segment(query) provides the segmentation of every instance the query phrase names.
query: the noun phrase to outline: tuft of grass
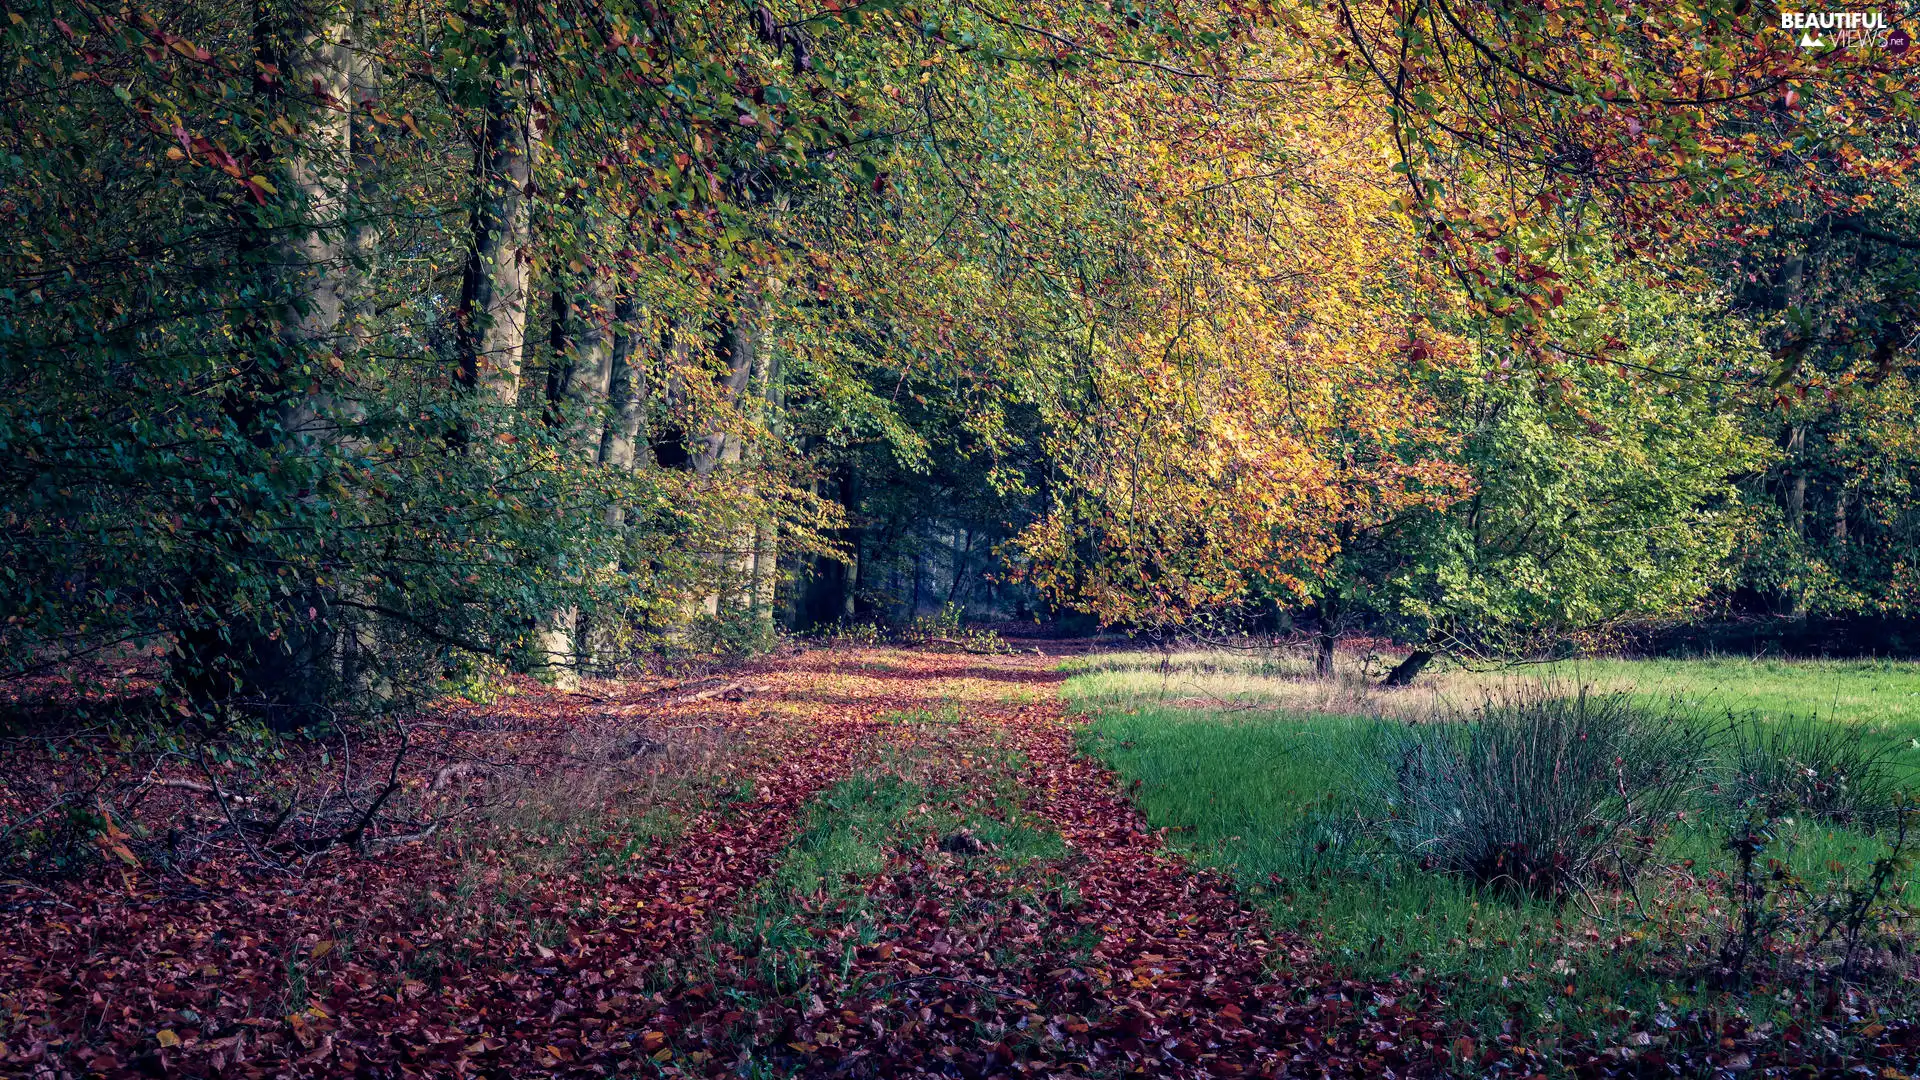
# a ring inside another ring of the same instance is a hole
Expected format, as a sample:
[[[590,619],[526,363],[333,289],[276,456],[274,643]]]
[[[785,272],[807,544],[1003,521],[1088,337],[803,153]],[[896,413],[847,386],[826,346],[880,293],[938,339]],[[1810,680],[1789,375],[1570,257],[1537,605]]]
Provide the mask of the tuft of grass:
[[[1420,868],[1461,876],[1483,887],[1544,897],[1562,897],[1596,883],[1608,872],[1631,877],[1677,814],[1689,804],[1709,764],[1709,735],[1702,725],[1673,709],[1644,709],[1625,693],[1593,694],[1546,685],[1527,692],[1492,696],[1470,716],[1456,722],[1394,726],[1373,753],[1368,788],[1382,814],[1376,824],[1387,840]]]
[[[1750,720],[1733,724],[1727,755],[1726,777],[1720,791],[1735,813],[1756,811],[1775,818],[1797,811],[1837,824],[1874,828],[1885,820],[1899,790],[1894,765],[1897,744],[1867,728],[1806,718],[1772,723]]]
[[[810,803],[779,867],[761,887],[764,894],[786,897],[835,896],[880,873],[887,865],[891,851],[909,844],[915,810],[933,798],[927,787],[890,773],[855,775],[839,782]]]

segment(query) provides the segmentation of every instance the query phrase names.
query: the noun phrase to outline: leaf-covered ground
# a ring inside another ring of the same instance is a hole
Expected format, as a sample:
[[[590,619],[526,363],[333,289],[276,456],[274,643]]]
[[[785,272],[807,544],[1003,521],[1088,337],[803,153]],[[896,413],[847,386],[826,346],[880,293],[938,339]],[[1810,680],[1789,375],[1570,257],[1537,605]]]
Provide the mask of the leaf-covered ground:
[[[322,857],[296,877],[235,855],[207,857],[183,871],[107,865],[67,882],[13,883],[0,893],[0,992],[7,1075],[56,1076],[1248,1075],[1413,1074],[1438,1071],[1457,1047],[1426,988],[1341,982],[1234,899],[1225,882],[1169,858],[1105,772],[1073,754],[1073,723],[1061,713],[1051,659],[826,649],[766,663],[706,692],[666,683],[599,684],[578,695],[532,689],[464,710],[487,718],[495,746],[560,748],[477,817],[423,842]],[[405,781],[421,795],[449,785],[441,763]],[[476,769],[450,774],[469,793],[502,782]]]

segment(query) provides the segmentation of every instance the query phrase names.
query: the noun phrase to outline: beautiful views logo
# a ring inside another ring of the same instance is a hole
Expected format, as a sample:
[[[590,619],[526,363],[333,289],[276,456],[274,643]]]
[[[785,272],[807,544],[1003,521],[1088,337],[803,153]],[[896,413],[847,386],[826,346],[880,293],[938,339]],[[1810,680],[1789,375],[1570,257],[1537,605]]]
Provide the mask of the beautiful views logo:
[[[1878,11],[1783,11],[1780,15],[1780,29],[1799,33],[1799,47],[1806,49],[1843,48],[1879,48],[1895,54],[1904,53],[1912,43],[1911,35],[1903,27],[1891,25],[1886,14]]]

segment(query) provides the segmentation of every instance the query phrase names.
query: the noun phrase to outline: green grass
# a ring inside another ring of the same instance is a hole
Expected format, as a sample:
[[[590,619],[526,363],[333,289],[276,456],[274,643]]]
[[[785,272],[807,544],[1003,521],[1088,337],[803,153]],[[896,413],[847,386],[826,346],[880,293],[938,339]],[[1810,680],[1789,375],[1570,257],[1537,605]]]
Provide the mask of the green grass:
[[[1920,773],[1920,664],[1880,660],[1781,660],[1720,657],[1684,660],[1589,660],[1544,666],[1543,676],[1611,688],[1629,689],[1647,698],[1678,699],[1702,716],[1750,715],[1771,720],[1791,720],[1813,717],[1825,722],[1859,725],[1899,746],[1895,761],[1903,774]]]
[[[1086,708],[1174,703],[1186,711],[1219,711],[1220,707],[1282,709],[1298,713],[1428,718],[1451,707],[1471,706],[1502,688],[1548,683],[1632,692],[1662,706],[1678,698],[1684,707],[1711,721],[1743,714],[1777,720],[1816,717],[1824,721],[1861,725],[1898,746],[1896,760],[1903,772],[1920,776],[1920,663],[1880,660],[1790,660],[1717,657],[1694,659],[1588,659],[1477,672],[1454,668],[1434,672],[1413,689],[1385,692],[1359,676],[1356,657],[1342,657],[1342,679],[1331,682],[1310,679],[1311,663],[1305,656],[1271,650],[1242,653],[1175,653],[1163,670],[1159,654],[1140,652],[1103,653],[1068,661],[1063,667],[1073,676],[1066,693]]]
[[[1710,902],[1691,877],[1731,863],[1723,845],[1725,823],[1703,805],[1663,842],[1656,870],[1639,885],[1643,909],[1621,894],[1559,904],[1492,896],[1355,840],[1361,774],[1375,765],[1380,727],[1443,715],[1448,703],[1474,703],[1497,685],[1489,676],[1451,671],[1438,687],[1382,695],[1351,679],[1344,687],[1305,687],[1285,660],[1255,656],[1180,656],[1168,671],[1156,655],[1079,660],[1064,691],[1071,705],[1095,719],[1083,732],[1084,749],[1114,767],[1153,826],[1170,829],[1171,843],[1190,858],[1228,871],[1275,922],[1308,938],[1324,956],[1357,975],[1428,974],[1446,982],[1456,1011],[1484,1031],[1507,1025],[1541,1040],[1598,1029],[1627,1030],[1662,1012],[1728,1002],[1686,973],[1705,958],[1687,953],[1678,927],[1697,933]],[[1818,713],[1827,722],[1866,725],[1876,737],[1902,742],[1897,769],[1920,765],[1920,750],[1905,744],[1920,728],[1920,665],[1867,662],[1609,661],[1567,664],[1525,674],[1623,689],[1690,712],[1705,724],[1748,712],[1769,723]],[[1804,818],[1786,824],[1773,851],[1812,883],[1857,881],[1885,846],[1878,839]],[[1908,901],[1920,901],[1920,889],[1908,883]]]

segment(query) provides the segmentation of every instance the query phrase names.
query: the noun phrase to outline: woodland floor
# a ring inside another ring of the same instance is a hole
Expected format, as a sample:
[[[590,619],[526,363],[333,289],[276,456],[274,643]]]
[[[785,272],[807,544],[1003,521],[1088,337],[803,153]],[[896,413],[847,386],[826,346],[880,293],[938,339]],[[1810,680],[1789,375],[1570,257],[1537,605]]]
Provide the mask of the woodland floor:
[[[882,648],[818,649],[773,657],[710,679],[603,682],[566,694],[519,680],[490,701],[447,700],[380,740],[273,744],[249,760],[57,722],[0,738],[0,828],[17,867],[60,871],[0,879],[0,1076],[78,1077],[1241,1076],[1902,1076],[1920,1045],[1920,1026],[1895,1018],[1860,1031],[1861,1052],[1752,1026],[1739,1007],[1691,1017],[1674,1032],[1611,1048],[1579,1032],[1531,1048],[1516,1026],[1470,1030],[1447,987],[1416,978],[1357,981],[1327,961],[1312,917],[1284,928],[1245,902],[1223,875],[1185,863],[1143,819],[1113,773],[1083,754],[1088,731],[1060,702],[1062,643],[1040,642],[1045,655],[992,656]],[[378,820],[361,844],[327,839],[355,819]],[[110,794],[124,830],[99,825]]]
[[[471,824],[372,856],[333,854],[294,878],[237,859],[208,858],[187,873],[141,867],[0,892],[1,1072],[26,1076],[1064,1076],[1413,1075],[1440,1071],[1472,1041],[1447,1031],[1431,988],[1341,981],[1236,899],[1225,881],[1170,857],[1104,770],[1075,753],[1075,722],[1061,711],[1055,659],[869,649],[812,651],[758,664],[717,695],[670,683],[600,683],[574,695],[531,688],[470,711],[495,721],[499,744],[596,735],[661,762],[640,786],[559,769]]]

